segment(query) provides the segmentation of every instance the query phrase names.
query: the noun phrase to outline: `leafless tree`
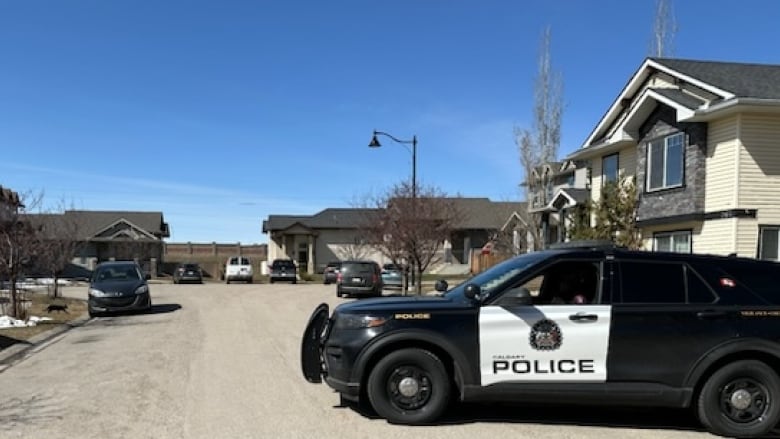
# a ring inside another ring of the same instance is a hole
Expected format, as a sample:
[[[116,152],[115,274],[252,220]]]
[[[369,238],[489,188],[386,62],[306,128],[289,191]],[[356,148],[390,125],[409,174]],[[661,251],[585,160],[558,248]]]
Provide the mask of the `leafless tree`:
[[[391,260],[394,264],[411,266],[411,277],[416,279],[415,286],[417,294],[422,293],[421,275],[437,258],[445,240],[450,238],[453,228],[459,219],[459,214],[454,202],[437,188],[418,186],[414,199],[411,184],[406,182],[395,185],[374,201],[376,209],[372,211],[364,229],[367,242]]]
[[[558,155],[561,137],[561,122],[563,111],[563,80],[561,74],[552,69],[550,49],[551,31],[548,26],[543,33],[538,61],[538,69],[534,85],[534,101],[533,114],[534,118],[531,129],[514,128],[515,141],[519,151],[521,165],[523,169],[525,181],[525,195],[530,207],[534,186],[531,179],[533,169],[544,163],[555,161]],[[531,237],[530,245],[532,250],[540,249],[542,244],[540,220],[538,215],[529,214],[529,230]]]
[[[344,260],[359,260],[364,259],[369,256],[371,252],[371,248],[362,237],[358,237],[355,242],[341,245],[333,250],[334,252],[339,259]]]
[[[30,269],[39,255],[43,246],[42,235],[40,229],[30,221],[26,212],[37,209],[41,204],[43,195],[29,193],[20,195],[18,205],[0,204],[0,276],[7,279],[10,292],[10,308],[9,313],[12,317],[19,318],[25,317],[20,298],[20,292],[17,284],[25,269]]]
[[[672,8],[672,0],[656,0],[656,7],[653,28],[653,34],[650,46],[650,56],[659,57],[667,57],[673,55],[674,50],[673,45],[677,29],[677,27]]]
[[[53,281],[53,297],[59,297],[59,277],[68,264],[72,261],[83,242],[77,217],[66,214],[66,207],[63,201],[55,212],[31,215],[31,220],[38,223],[43,235],[45,245],[41,250],[38,260],[38,267],[50,275]]]

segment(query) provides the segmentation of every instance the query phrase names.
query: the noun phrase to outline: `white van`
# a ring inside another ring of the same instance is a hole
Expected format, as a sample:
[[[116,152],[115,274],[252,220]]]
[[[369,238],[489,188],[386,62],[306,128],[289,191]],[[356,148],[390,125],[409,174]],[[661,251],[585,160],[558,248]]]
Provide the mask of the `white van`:
[[[225,280],[228,285],[232,281],[244,281],[248,283],[253,283],[253,271],[250,259],[248,257],[240,256],[229,257],[227,261],[225,269]]]

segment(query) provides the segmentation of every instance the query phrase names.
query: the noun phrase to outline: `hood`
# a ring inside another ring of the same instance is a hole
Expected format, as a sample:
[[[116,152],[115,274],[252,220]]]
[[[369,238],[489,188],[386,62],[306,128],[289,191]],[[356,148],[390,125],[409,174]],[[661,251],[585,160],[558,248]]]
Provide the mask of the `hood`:
[[[137,288],[145,284],[145,281],[141,280],[128,280],[124,281],[100,281],[91,283],[89,288],[100,290],[106,293],[110,293],[117,292],[122,294],[120,295],[130,295],[134,294]]]
[[[336,307],[335,312],[352,313],[381,312],[390,312],[416,310],[434,310],[470,307],[471,305],[463,302],[454,300],[446,297],[433,295],[435,296],[411,296],[389,297],[363,299],[341,304]]]

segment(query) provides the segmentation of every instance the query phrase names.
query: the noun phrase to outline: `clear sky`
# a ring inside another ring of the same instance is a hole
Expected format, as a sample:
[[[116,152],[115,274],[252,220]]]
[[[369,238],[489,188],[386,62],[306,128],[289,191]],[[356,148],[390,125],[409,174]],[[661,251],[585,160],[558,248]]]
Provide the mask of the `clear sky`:
[[[518,183],[523,179],[513,135],[514,127],[530,127],[534,77],[540,36],[545,26],[552,26],[552,65],[564,76],[565,102],[561,155],[579,147],[649,51],[655,0],[331,0],[219,0],[0,0],[0,184],[20,192],[43,193],[48,208],[64,203],[79,209],[162,211],[173,232],[169,241],[267,243],[260,224],[270,214],[313,214],[327,207],[353,207],[368,194],[381,192],[411,175],[411,153],[384,137],[381,149],[367,148],[373,128],[403,139],[418,138],[418,180],[452,195],[488,197],[496,201],[522,200]],[[682,58],[780,64],[780,0],[674,0],[673,7],[677,23],[674,56]]]

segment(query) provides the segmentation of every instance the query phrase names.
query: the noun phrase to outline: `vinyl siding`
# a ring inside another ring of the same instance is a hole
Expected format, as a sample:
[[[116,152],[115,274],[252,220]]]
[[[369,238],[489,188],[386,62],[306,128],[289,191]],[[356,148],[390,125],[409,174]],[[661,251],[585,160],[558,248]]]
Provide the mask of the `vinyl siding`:
[[[693,240],[693,249],[694,253],[699,253],[723,255],[727,255],[736,251],[735,232],[738,220],[734,218],[720,219],[707,220],[702,224],[701,231]]]
[[[757,256],[758,244],[758,220],[751,218],[737,218],[736,237],[736,245],[735,252],[742,257],[749,257],[753,258]]]
[[[736,208],[735,203],[737,176],[737,168],[736,164],[738,147],[737,133],[738,119],[737,116],[709,123],[708,131],[705,186],[705,212],[709,212]]]
[[[739,184],[738,207],[748,209],[758,209],[757,216],[758,222],[762,224],[780,224],[780,115],[761,115],[743,114],[741,118],[740,133],[742,146],[739,159]]]

